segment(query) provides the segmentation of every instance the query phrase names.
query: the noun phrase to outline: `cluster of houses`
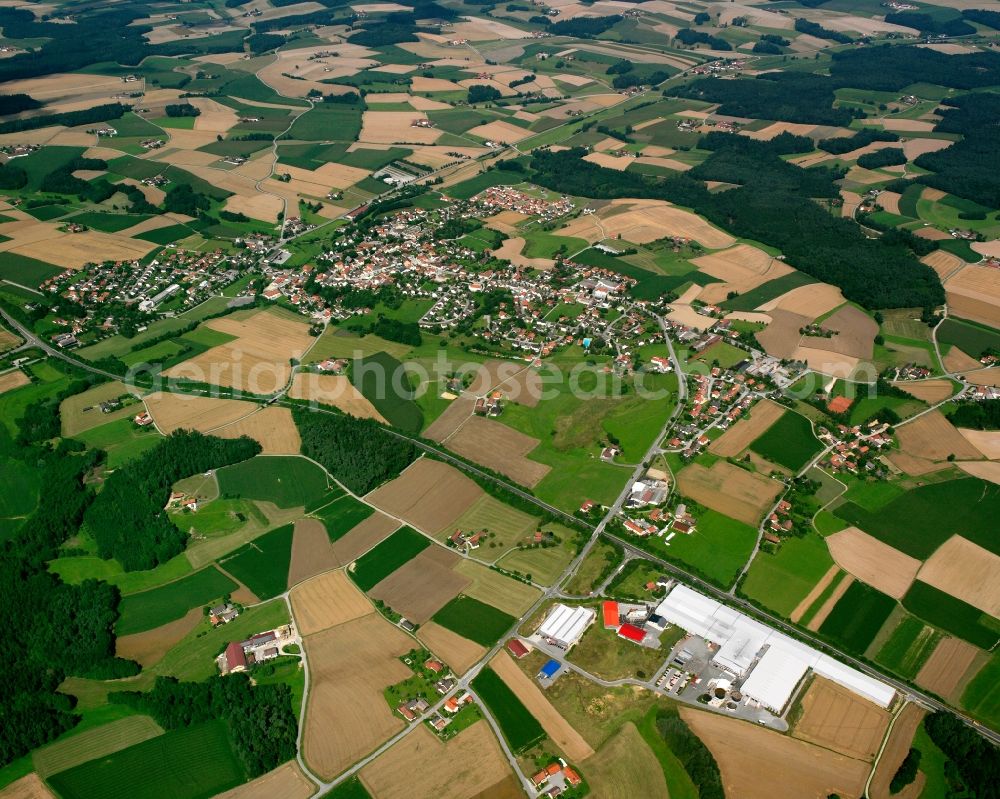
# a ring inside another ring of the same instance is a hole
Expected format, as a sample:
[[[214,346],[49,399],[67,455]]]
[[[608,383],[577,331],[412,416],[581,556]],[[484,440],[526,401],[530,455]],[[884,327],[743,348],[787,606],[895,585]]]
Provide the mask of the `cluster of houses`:
[[[607,600],[602,603],[601,609],[603,625],[606,630],[613,630],[620,638],[635,644],[655,647],[659,645],[659,637],[669,625],[651,606],[639,603],[627,603]],[[665,577],[663,589],[670,585]]]
[[[471,206],[485,215],[490,215],[506,211],[512,211],[530,216],[537,216],[543,221],[553,221],[569,213],[574,207],[574,203],[567,197],[561,197],[555,200],[536,197],[509,186],[498,186],[489,188],[472,198]]]
[[[256,634],[245,640],[230,642],[216,660],[222,675],[247,671],[255,665],[269,661],[279,656],[282,646],[298,641],[294,625],[285,626]]]
[[[469,531],[457,530],[448,538],[448,545],[463,552],[469,552],[478,549],[481,545],[486,534],[485,531]]]
[[[563,760],[559,759],[533,775],[531,781],[538,797],[557,797],[572,789],[581,785],[582,779],[576,771]]]
[[[225,253],[220,250],[209,253],[180,250],[166,250],[146,265],[137,260],[113,261],[87,265],[82,270],[66,270],[44,281],[39,288],[43,292],[59,296],[84,310],[84,315],[71,321],[64,320],[73,336],[88,334],[96,341],[117,331],[116,319],[103,310],[109,303],[117,303],[136,308],[143,313],[151,314],[172,297],[182,296],[179,311],[196,305],[236,280],[256,261],[241,253]]]
[[[890,373],[890,380],[896,381],[921,380],[930,377],[932,373],[930,369],[926,367],[913,364],[906,365],[893,368]]]
[[[191,512],[197,512],[199,506],[198,499],[183,492],[171,492],[164,510],[179,510]]]
[[[846,472],[857,475],[863,471],[873,472],[878,470],[877,456],[884,450],[892,446],[892,438],[888,424],[876,420],[869,421],[866,425],[838,425],[835,432],[822,427],[818,428],[817,437],[827,445],[832,445],[832,449],[826,458],[824,465],[834,472]]]

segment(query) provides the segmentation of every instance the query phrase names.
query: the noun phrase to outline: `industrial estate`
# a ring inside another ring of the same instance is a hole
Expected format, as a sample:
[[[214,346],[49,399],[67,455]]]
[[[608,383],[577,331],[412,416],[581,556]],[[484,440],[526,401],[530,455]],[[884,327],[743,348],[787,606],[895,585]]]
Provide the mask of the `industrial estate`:
[[[510,0],[308,0],[5,0],[0,6],[0,600],[12,663],[0,693],[0,799],[537,799],[892,799],[986,799],[1000,795],[1000,1],[992,0]]]

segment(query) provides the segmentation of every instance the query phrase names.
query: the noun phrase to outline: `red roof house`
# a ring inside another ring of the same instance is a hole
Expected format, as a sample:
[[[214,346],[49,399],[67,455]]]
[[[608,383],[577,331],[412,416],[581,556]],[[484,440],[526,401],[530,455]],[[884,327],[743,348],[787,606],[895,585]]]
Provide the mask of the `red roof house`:
[[[523,657],[529,653],[529,650],[519,639],[513,638],[507,642],[506,647],[513,656],[519,659]]]
[[[247,663],[243,647],[239,642],[230,642],[227,646],[225,652],[225,658],[228,672],[246,669]]]
[[[620,622],[618,606],[618,603],[614,601],[604,601],[602,604],[603,622],[606,629],[613,629],[618,627]]]
[[[618,630],[618,635],[627,640],[637,643],[641,643],[645,637],[645,631],[631,624],[623,624]]]

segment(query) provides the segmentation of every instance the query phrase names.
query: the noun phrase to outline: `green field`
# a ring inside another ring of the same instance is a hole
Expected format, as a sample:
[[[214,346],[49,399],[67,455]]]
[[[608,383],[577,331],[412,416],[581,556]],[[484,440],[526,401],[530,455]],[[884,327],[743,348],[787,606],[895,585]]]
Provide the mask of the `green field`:
[[[823,538],[815,534],[809,534],[803,537],[791,537],[784,540],[776,555],[761,551],[755,558],[741,587],[743,593],[761,605],[787,618],[834,563]]]
[[[402,363],[387,352],[378,352],[354,362],[351,373],[352,383],[372,404],[388,422],[406,432],[417,433],[423,428],[423,416],[421,408],[412,398],[411,393],[406,388]]]
[[[176,224],[143,232],[135,235],[134,238],[162,245],[170,244],[190,236],[194,233],[193,229],[184,224]]]
[[[73,438],[92,449],[100,449],[107,452],[107,466],[113,469],[137,457],[153,447],[163,439],[153,427],[137,428],[129,417],[110,422],[77,434]]]
[[[50,777],[50,782],[64,799],[91,799],[98,796],[104,799],[206,799],[240,784],[246,780],[246,773],[233,751],[226,726],[219,720],[172,731],[122,750],[110,756],[93,760]]]
[[[132,594],[147,591],[191,574],[193,570],[187,557],[183,553],[151,570],[126,572],[116,560],[105,560],[95,556],[80,555],[58,558],[48,563],[49,570],[59,575],[65,583],[78,584],[87,579],[98,579],[118,587],[122,594]]]
[[[835,508],[835,515],[911,556],[924,561],[953,534],[959,534],[996,554],[1000,554],[1000,540],[993,533],[996,518],[1000,513],[1000,486],[974,478],[963,478],[916,487],[872,512],[854,502],[847,502]]]
[[[471,685],[479,697],[491,711],[511,748],[516,753],[523,753],[545,738],[545,733],[540,724],[492,668],[487,666],[472,681]]]
[[[913,679],[941,639],[941,634],[918,619],[908,616],[902,620],[876,655],[876,661],[889,668],[907,679]]]
[[[365,788],[357,776],[354,776],[334,787],[326,796],[329,799],[373,799]]]
[[[373,508],[360,502],[352,497],[346,495],[314,513],[323,523],[330,539],[331,543],[340,539],[358,524],[366,519],[374,513]]]
[[[523,182],[525,176],[521,173],[492,169],[448,188],[444,191],[449,197],[459,200],[466,200],[488,188],[501,185],[516,185]]]
[[[0,279],[8,280],[32,288],[36,287],[47,279],[61,273],[64,269],[33,258],[10,252],[5,252],[0,262]]]
[[[307,141],[326,141],[335,140],[351,142],[355,141],[361,129],[362,114],[360,108],[345,105],[331,104],[316,106],[296,119],[289,132],[289,138]]]
[[[130,746],[163,734],[163,730],[151,717],[144,715],[132,715],[59,740],[32,753],[32,759],[36,769],[43,778],[69,769],[95,759],[105,757]]]
[[[677,534],[667,546],[663,538],[657,538],[651,542],[651,547],[656,554],[666,559],[691,567],[712,582],[723,587],[729,587],[750,556],[757,541],[757,530],[750,526],[711,509],[699,514],[695,531],[689,535]]]
[[[310,461],[297,456],[260,456],[216,471],[221,497],[228,498],[246,498],[272,502],[279,507],[286,508],[309,505],[323,497],[327,490],[327,478],[323,469]]]
[[[811,424],[808,419],[792,411],[787,411],[749,446],[751,450],[767,460],[797,472],[814,456],[822,449],[822,445],[813,434]]]
[[[991,649],[1000,639],[1000,621],[972,606],[920,580],[915,580],[902,600],[903,606],[913,614],[938,627],[983,649]]]
[[[149,215],[116,214],[96,212],[85,212],[72,216],[68,221],[83,225],[95,230],[105,232],[119,232],[150,218]]]
[[[977,358],[989,349],[1000,350],[1000,332],[984,326],[952,319],[944,319],[937,329],[937,336],[939,343],[957,346],[967,354],[973,357]]]
[[[516,549],[503,557],[498,564],[504,569],[516,571],[529,576],[535,582],[541,585],[552,585],[574,558],[575,548],[565,540],[574,534],[570,531],[566,531],[568,535],[558,534],[564,539],[562,543],[553,546]]]
[[[120,616],[116,629],[118,636],[149,630],[183,617],[192,608],[208,604],[237,589],[237,584],[213,567],[209,567],[155,589],[123,597],[120,606]]]
[[[267,533],[242,546],[231,555],[220,561],[220,565],[248,588],[262,600],[269,599],[283,593],[287,589],[294,525],[288,524]]]
[[[819,632],[843,645],[847,651],[859,654],[863,653],[879,631],[896,604],[895,600],[888,596],[863,583],[855,581],[849,587],[819,628]]]
[[[995,728],[1000,727],[1000,654],[994,654],[991,658],[975,675],[968,683],[961,697],[961,706],[977,717]]]
[[[776,298],[789,291],[798,287],[815,283],[816,279],[802,272],[795,271],[781,277],[768,281],[753,289],[732,299],[721,303],[722,308],[735,311],[751,311],[759,306]]]
[[[368,591],[379,582],[418,554],[431,544],[430,540],[411,528],[404,526],[361,557],[355,562],[353,571],[349,572],[355,583],[364,591]]]
[[[459,595],[439,610],[431,619],[436,623],[468,639],[487,647],[493,646],[505,632],[511,628],[517,621],[513,616],[471,597]]]

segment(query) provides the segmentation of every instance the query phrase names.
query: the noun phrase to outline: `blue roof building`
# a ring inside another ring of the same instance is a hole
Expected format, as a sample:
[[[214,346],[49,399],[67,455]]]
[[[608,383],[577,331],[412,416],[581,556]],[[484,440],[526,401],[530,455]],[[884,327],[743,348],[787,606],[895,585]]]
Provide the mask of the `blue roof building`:
[[[549,659],[542,667],[538,676],[550,679],[560,670],[561,666],[560,662],[554,659]]]

